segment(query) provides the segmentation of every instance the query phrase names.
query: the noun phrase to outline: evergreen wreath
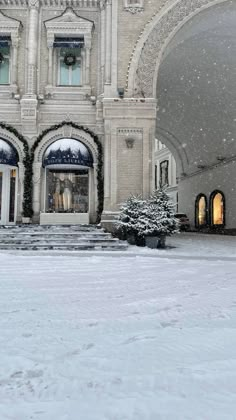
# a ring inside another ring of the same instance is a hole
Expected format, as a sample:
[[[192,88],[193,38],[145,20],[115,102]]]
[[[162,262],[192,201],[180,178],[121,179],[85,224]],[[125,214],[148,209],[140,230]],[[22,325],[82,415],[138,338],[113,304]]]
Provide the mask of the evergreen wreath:
[[[68,66],[72,66],[76,64],[76,55],[72,53],[67,53],[64,58],[64,63]]]
[[[51,132],[59,129],[66,125],[71,127],[75,129],[81,130],[89,134],[93,139],[97,147],[98,153],[97,177],[97,190],[98,196],[97,219],[97,223],[99,223],[101,219],[101,215],[103,210],[104,194],[103,166],[103,152],[102,145],[97,135],[96,135],[89,129],[72,122],[68,121],[64,121],[60,123],[50,127],[41,132],[41,133],[36,140],[31,149],[30,158],[31,168],[32,174],[33,172],[32,168],[34,160],[34,154],[37,147],[38,147],[44,136]],[[32,193],[31,195],[31,201],[32,199]],[[31,202],[31,208],[32,206],[32,200]],[[31,178],[32,180],[32,175]]]

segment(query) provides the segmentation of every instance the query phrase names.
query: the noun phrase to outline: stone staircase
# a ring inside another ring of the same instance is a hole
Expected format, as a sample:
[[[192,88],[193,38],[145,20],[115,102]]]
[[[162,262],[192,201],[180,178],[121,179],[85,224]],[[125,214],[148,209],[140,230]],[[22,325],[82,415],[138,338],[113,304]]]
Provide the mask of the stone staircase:
[[[29,251],[63,250],[64,251],[84,251],[93,250],[98,251],[102,250],[113,251],[122,251],[127,249],[127,243],[112,237],[111,233],[106,233],[104,230],[92,225],[55,226],[27,225],[21,225],[17,226],[0,226],[0,250],[7,250],[12,251],[16,250]]]

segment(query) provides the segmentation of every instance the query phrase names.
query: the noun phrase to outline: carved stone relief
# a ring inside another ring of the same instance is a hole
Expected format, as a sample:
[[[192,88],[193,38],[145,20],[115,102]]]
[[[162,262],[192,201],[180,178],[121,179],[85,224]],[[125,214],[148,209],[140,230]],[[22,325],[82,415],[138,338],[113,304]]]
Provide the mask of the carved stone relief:
[[[135,50],[132,55],[127,77],[128,83],[127,87],[130,95],[146,97],[155,97],[156,81],[158,66],[160,63],[163,49],[170,38],[182,25],[183,23],[202,10],[215,4],[225,1],[226,0],[180,0],[174,3],[172,8],[169,8],[160,18],[160,12],[154,16],[148,24],[146,30],[142,31],[142,35],[136,45]],[[153,25],[156,19],[156,24],[154,27]]]
[[[144,1],[142,0],[134,0],[136,1],[130,0],[125,0],[124,3],[124,9],[129,12],[133,14],[135,14],[143,11],[144,9]]]

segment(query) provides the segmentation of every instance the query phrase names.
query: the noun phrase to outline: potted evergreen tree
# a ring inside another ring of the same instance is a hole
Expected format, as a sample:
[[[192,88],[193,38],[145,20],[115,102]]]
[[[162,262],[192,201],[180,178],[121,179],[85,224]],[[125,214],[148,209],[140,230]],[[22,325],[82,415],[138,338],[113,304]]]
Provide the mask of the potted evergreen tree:
[[[144,201],[138,196],[130,196],[127,200],[121,207],[116,226],[116,230],[118,235],[121,239],[125,239],[132,245],[137,245],[142,243],[143,239],[141,232],[138,230],[140,229],[139,222],[141,211],[144,205]]]
[[[152,248],[165,248],[166,237],[178,232],[179,230],[179,221],[175,218],[174,213],[174,207],[164,189],[160,189],[153,194],[146,202],[142,210],[139,220],[140,229],[142,229],[145,238],[146,246]]]

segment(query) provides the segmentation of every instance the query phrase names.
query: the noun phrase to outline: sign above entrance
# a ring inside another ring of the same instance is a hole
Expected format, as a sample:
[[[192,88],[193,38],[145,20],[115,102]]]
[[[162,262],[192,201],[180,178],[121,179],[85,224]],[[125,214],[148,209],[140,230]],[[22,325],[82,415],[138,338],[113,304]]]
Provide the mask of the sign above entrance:
[[[68,166],[68,169],[70,166],[87,167],[93,167],[93,160],[92,156],[90,152],[84,144],[77,140],[73,139],[61,139],[56,141],[51,145],[49,146],[44,155],[43,162],[43,167],[53,167]]]
[[[18,154],[15,148],[6,141],[0,138],[0,164],[3,164],[13,166],[17,166],[18,164],[19,159]]]

